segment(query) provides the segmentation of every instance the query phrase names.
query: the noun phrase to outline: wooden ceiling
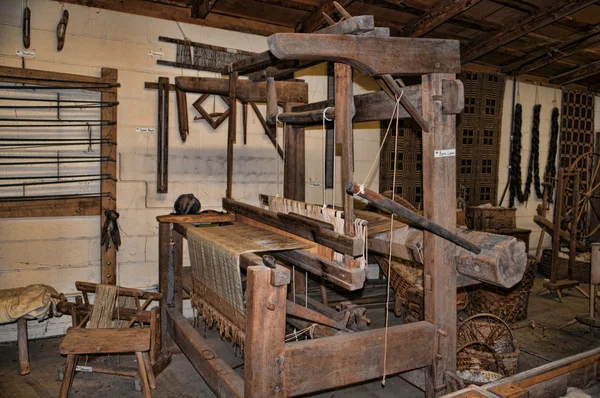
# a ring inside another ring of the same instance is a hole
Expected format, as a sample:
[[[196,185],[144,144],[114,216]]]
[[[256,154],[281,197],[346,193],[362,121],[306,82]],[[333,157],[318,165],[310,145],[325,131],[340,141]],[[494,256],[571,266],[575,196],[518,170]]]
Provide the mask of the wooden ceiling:
[[[377,26],[389,27],[393,36],[423,37],[456,39],[461,42],[461,57],[467,69],[480,69],[524,76],[558,85],[575,84],[579,86],[588,86],[591,90],[600,91],[600,1],[588,0],[363,0],[337,0],[352,15],[373,15]],[[310,32],[327,25],[323,13],[339,18],[331,0],[75,0],[62,1],[65,2],[132,13],[262,35],[268,35],[278,32]]]

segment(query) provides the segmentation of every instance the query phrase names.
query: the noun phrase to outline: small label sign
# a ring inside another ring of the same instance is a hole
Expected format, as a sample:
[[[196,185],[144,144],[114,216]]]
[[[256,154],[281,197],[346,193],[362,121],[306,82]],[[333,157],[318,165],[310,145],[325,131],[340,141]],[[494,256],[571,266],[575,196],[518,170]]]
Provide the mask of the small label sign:
[[[237,54],[238,52],[238,50],[230,48],[226,48],[228,49],[226,50],[228,53]]]
[[[156,132],[156,130],[155,128],[147,127],[136,127],[136,132],[141,133],[152,133]]]
[[[162,52],[153,51],[149,51],[148,54],[149,56],[153,57],[162,58],[164,57],[164,53]]]
[[[81,372],[87,372],[91,373],[93,371],[91,366],[77,365],[75,370]]]
[[[16,55],[20,57],[27,58],[35,58],[35,52],[31,51],[19,50],[17,50]]]
[[[447,149],[445,150],[435,150],[434,152],[434,156],[435,158],[454,157],[456,156],[456,150],[454,149]]]

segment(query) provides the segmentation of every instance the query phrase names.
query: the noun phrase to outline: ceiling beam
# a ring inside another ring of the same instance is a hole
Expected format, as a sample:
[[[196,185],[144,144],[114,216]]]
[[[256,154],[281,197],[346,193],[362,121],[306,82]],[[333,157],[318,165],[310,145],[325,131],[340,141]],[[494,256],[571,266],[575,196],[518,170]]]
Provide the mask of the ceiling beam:
[[[437,5],[428,13],[418,20],[405,26],[400,33],[402,36],[413,37],[420,37],[428,33],[449,20],[453,18],[462,12],[467,10],[481,1],[482,0],[445,0]]]
[[[470,62],[487,53],[505,45],[527,34],[545,26],[582,9],[596,2],[596,0],[565,0],[556,4],[549,8],[541,10],[533,14],[486,39],[481,40],[473,39],[473,44],[469,46],[462,51],[461,58],[463,63]]]
[[[539,6],[525,1],[519,0],[492,0],[494,3],[514,9],[523,12],[527,13],[531,13],[535,12],[539,10]]]
[[[600,43],[600,24],[590,32],[577,33],[569,36],[560,44],[538,50],[502,68],[501,72],[507,74],[512,74],[513,72],[526,73],[542,67],[585,50]]]
[[[586,65],[564,73],[550,79],[549,78],[549,83],[562,85],[578,81],[597,74],[600,74],[600,61],[596,61]]]
[[[206,18],[218,0],[195,0],[192,5],[191,12],[192,18],[206,19]]]
[[[302,21],[297,24],[295,31],[299,33],[310,33],[321,28],[324,24],[325,20],[322,13],[329,14],[336,9],[334,5],[333,6],[334,0],[325,0],[317,9],[310,14]],[[339,0],[338,2],[341,6],[345,8],[352,4],[354,0]]]
[[[155,18],[192,24],[196,25],[229,30],[264,36],[269,36],[275,33],[287,32],[291,32],[291,29],[285,27],[254,21],[250,21],[222,15],[211,14],[209,19],[192,18],[188,9],[184,8],[140,0],[54,0],[61,3],[66,3],[102,9]]]

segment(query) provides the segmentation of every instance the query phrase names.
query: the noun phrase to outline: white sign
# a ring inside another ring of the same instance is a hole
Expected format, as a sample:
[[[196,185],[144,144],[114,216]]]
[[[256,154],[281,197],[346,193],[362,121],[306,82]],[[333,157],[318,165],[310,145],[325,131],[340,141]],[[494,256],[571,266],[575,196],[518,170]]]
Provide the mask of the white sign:
[[[448,149],[444,150],[435,150],[434,153],[434,157],[436,158],[451,157],[455,157],[456,155],[456,150],[454,149]]]
[[[91,373],[93,371],[91,366],[89,366],[77,365],[75,370],[81,372],[89,372]],[[65,376],[66,378],[66,375]]]
[[[136,127],[136,132],[141,133],[152,133],[156,132],[156,130],[155,128],[147,127]]]
[[[16,55],[20,57],[27,58],[35,58],[35,52],[31,51],[19,50],[17,50]]]
[[[164,57],[164,53],[163,52],[149,51],[148,54],[149,56],[154,57],[162,58]]]
[[[238,50],[230,48],[227,48],[227,52],[229,53],[236,54],[238,53]]]

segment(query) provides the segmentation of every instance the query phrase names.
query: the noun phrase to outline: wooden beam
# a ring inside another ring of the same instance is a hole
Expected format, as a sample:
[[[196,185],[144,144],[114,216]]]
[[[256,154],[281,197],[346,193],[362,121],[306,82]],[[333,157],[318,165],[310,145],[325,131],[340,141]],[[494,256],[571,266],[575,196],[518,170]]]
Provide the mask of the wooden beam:
[[[433,222],[452,232],[456,231],[456,156],[438,157],[435,153],[439,150],[453,150],[456,146],[456,115],[444,115],[442,103],[437,98],[443,97],[443,81],[456,79],[454,75],[446,74],[431,74],[422,76],[422,100],[423,116],[427,121],[430,128],[428,132],[423,132],[423,170],[424,216]],[[424,285],[424,316],[426,321],[433,323],[438,333],[431,339],[437,340],[434,344],[436,359],[428,374],[426,385],[426,396],[442,396],[448,389],[439,387],[445,385],[445,371],[456,371],[456,284],[457,270],[453,244],[424,230],[423,245]]]
[[[189,10],[181,7],[138,0],[117,1],[111,0],[53,0],[59,2],[73,4],[114,11],[137,15],[187,23],[195,25],[217,28],[264,36],[268,36],[278,32],[287,31],[291,32],[293,29],[282,26],[249,20],[212,13],[207,19],[193,18]]]
[[[320,28],[324,25],[325,21],[323,14],[329,14],[335,10],[334,0],[326,0],[314,11],[307,17],[296,26],[295,31],[299,33],[310,33]],[[345,8],[351,5],[355,0],[339,0],[338,2],[341,6]]]
[[[217,0],[195,0],[192,5],[191,14],[192,18],[196,18],[205,19],[211,11],[215,4],[216,4]]]
[[[204,93],[229,96],[229,84],[227,79],[179,76],[175,78],[176,86],[183,91],[187,92]],[[301,81],[275,81],[278,102],[283,103],[308,103],[308,84]],[[238,79],[236,89],[236,97],[242,102],[266,102],[267,96],[266,82],[255,82]]]
[[[543,9],[508,27],[494,35],[486,37],[481,40],[473,40],[473,44],[465,48],[461,54],[461,60],[463,64],[470,62],[527,34],[532,32],[595,3],[595,0],[565,0],[567,1],[557,2],[549,8]]]
[[[63,199],[52,199],[41,201],[28,201],[24,200],[19,202],[0,202],[0,218],[44,217],[58,217],[81,216],[98,216],[102,213],[99,204],[100,198],[91,198],[81,197],[83,198]]]
[[[235,372],[225,361],[214,353],[214,348],[200,335],[183,315],[172,307],[166,310],[167,317],[162,322],[166,324],[169,333],[175,342],[210,388],[217,396],[224,397],[233,397],[244,398],[244,380],[239,376]]]
[[[383,376],[383,365],[385,328],[289,343],[285,345],[285,354],[286,396],[298,396],[374,379]],[[436,336],[434,324],[426,322],[417,322],[409,324],[390,327],[388,331],[388,351],[393,347],[393,352],[388,353],[386,374],[393,374],[432,365],[434,352],[431,347]]]
[[[229,96],[229,111],[227,145],[227,167],[226,192],[225,196],[228,198],[232,198],[233,190],[233,166],[234,160],[233,147],[236,138],[237,118],[237,92],[238,72],[234,72],[229,75],[228,83],[229,87],[228,98]]]
[[[100,169],[101,174],[110,176],[109,179],[102,180],[100,186],[101,192],[105,192],[109,195],[101,197],[101,225],[104,225],[106,221],[106,215],[105,211],[117,211],[117,162],[109,161],[101,162]],[[100,114],[102,120],[106,120],[114,122],[116,124],[102,126],[101,131],[101,138],[116,143],[113,145],[101,145],[101,156],[108,158],[112,156],[116,158],[116,144],[118,141],[117,117],[118,107],[106,107],[101,110]],[[117,284],[117,250],[114,244],[111,243],[107,250],[100,246],[101,258],[101,282],[105,284]],[[118,79],[118,70],[110,68],[102,68],[101,72],[103,80],[111,80],[115,84]],[[109,91],[103,91],[101,94],[101,101],[106,102],[117,102],[118,98],[116,89]]]
[[[594,75],[600,74],[600,61],[596,61],[591,63],[575,69],[566,72],[550,79],[548,83],[561,85],[570,83],[578,81]]]
[[[533,4],[526,1],[518,0],[491,0],[495,3],[523,12],[527,13],[531,13],[535,12],[539,10],[539,6]]]
[[[305,186],[306,182],[305,177],[305,131],[304,127],[293,126],[286,123],[284,131],[284,143],[286,156],[284,158],[284,197],[290,199],[301,201],[305,201]],[[294,104],[288,102],[284,109],[289,112]]]
[[[479,3],[482,0],[445,0],[435,6],[431,11],[421,18],[414,22],[407,25],[400,31],[400,35],[410,37],[420,37],[428,33],[457,15]]]
[[[600,24],[590,31],[584,32],[579,32],[569,36],[558,45],[553,45],[549,48],[543,48],[537,51],[528,54],[524,57],[515,61],[501,69],[501,73],[510,74],[517,71],[521,74],[529,72],[572,55],[580,52],[599,43],[600,43]]]
[[[308,225],[291,222],[288,218],[280,219],[278,213],[263,209],[227,198],[223,198],[223,208],[233,213],[250,218],[270,226],[293,234],[300,237],[333,249],[341,253],[355,257],[362,256],[363,244],[360,238],[348,236],[325,229],[318,230]]]
[[[342,186],[352,183],[354,178],[354,154],[353,125],[352,121],[355,111],[353,99],[353,81],[352,68],[348,65],[340,63],[334,63],[334,85],[335,89],[334,98],[335,102],[336,136],[336,143],[341,144],[342,152],[341,172]],[[346,192],[342,194],[344,212],[346,219],[344,225],[344,234],[352,236],[355,236],[354,221],[354,202],[353,195]]]
[[[286,304],[287,284],[271,283],[275,280],[283,280],[289,283],[290,277],[290,271],[282,266],[272,269],[264,265],[259,265],[247,268],[246,334],[245,349],[245,384],[244,388],[247,398],[258,397],[284,397],[286,380],[284,372],[284,347],[286,328]]]
[[[417,40],[408,38],[393,37],[385,38],[344,35],[316,35],[309,40],[303,34],[283,33],[273,35],[268,38],[268,44],[271,53],[280,60],[313,60],[330,61],[344,63],[360,69],[364,74],[371,76],[387,74],[396,74],[419,75],[426,73],[460,73],[459,42],[454,40],[424,39]],[[399,63],[397,59],[403,59],[407,61]]]

